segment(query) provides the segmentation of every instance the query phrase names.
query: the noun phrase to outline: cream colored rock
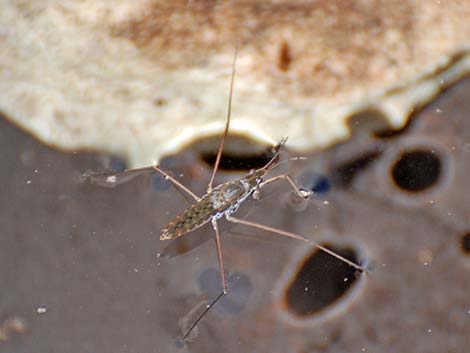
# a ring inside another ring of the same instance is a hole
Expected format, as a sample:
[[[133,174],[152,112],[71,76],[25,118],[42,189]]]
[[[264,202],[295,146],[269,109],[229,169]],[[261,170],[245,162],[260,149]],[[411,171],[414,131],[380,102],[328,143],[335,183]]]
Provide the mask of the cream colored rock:
[[[97,149],[125,156],[132,166],[147,165],[201,137],[222,132],[225,123],[232,57],[237,40],[240,48],[234,92],[232,132],[270,143],[288,135],[288,147],[302,151],[326,146],[348,137],[347,117],[358,111],[372,108],[384,113],[393,128],[405,124],[411,111],[429,100],[442,89],[469,72],[470,1],[384,1],[374,0],[352,1],[271,1],[215,2],[211,1],[75,0],[0,0],[0,110],[11,119],[45,142],[68,150]]]

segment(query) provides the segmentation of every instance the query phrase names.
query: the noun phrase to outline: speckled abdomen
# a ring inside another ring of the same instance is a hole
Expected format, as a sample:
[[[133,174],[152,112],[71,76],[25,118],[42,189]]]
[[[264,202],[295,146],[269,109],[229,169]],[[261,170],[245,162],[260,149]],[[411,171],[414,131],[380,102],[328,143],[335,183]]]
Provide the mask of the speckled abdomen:
[[[237,180],[217,186],[196,203],[191,206],[169,223],[163,230],[160,239],[165,240],[171,239],[187,233],[200,227],[208,222],[212,219],[221,217],[225,211],[231,208],[235,209],[252,191],[251,185],[246,177]]]

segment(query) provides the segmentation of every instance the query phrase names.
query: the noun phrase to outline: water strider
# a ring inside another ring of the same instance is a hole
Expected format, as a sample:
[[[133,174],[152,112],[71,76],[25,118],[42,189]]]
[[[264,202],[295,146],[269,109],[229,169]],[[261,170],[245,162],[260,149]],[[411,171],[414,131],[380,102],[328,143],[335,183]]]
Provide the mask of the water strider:
[[[163,170],[158,165],[142,168],[129,170],[119,173],[97,174],[90,173],[86,175],[93,182],[103,185],[112,186],[127,180],[144,171],[154,170],[158,172],[187,194],[194,199],[194,203],[182,213],[169,222],[162,231],[160,240],[169,240],[191,232],[210,222],[214,230],[222,285],[222,291],[212,302],[208,304],[199,316],[183,334],[183,340],[187,339],[191,332],[207,313],[228,291],[223,259],[221,242],[217,220],[224,217],[227,221],[240,224],[303,241],[363,272],[364,268],[331,250],[297,234],[258,223],[237,218],[233,216],[241,204],[250,196],[257,199],[261,188],[267,184],[282,180],[286,180],[295,193],[302,198],[308,198],[313,192],[300,189],[291,177],[287,174],[282,174],[275,176],[267,177],[268,173],[279,164],[279,154],[281,147],[285,144],[286,138],[273,147],[273,156],[266,165],[261,168],[250,171],[247,175],[212,187],[220,162],[225,142],[229,131],[234,80],[237,51],[233,59],[227,116],[224,133],[221,140],[211,177],[205,195],[199,197],[186,187]]]

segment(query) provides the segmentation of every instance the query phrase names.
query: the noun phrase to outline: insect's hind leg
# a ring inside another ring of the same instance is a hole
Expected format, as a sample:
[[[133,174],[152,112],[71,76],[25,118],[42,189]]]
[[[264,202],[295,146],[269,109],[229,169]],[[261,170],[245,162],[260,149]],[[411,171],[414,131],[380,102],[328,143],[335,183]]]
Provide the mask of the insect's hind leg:
[[[231,222],[236,223],[242,224],[248,226],[260,229],[273,233],[285,236],[291,238],[303,241],[332,256],[342,261],[358,270],[362,272],[368,272],[367,269],[349,260],[335,252],[321,245],[311,241],[303,236],[290,232],[260,224],[259,223],[242,220],[231,216],[231,215],[226,214],[226,219]]]
[[[197,325],[204,317],[213,306],[224,296],[229,292],[227,287],[223,261],[221,245],[220,236],[217,220],[214,217],[212,220],[212,225],[215,232],[215,239],[216,241],[218,258],[221,277],[222,285],[222,292],[218,294],[218,295],[212,302],[207,305],[202,313],[198,317],[186,332],[183,337],[183,340],[186,340],[189,335]]]

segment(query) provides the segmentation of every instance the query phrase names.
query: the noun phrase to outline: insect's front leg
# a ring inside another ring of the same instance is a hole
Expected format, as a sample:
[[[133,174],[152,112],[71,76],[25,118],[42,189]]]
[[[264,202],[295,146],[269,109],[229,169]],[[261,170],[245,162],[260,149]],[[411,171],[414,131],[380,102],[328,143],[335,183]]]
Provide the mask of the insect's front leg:
[[[262,182],[258,187],[258,189],[268,184],[282,179],[287,180],[289,184],[295,193],[301,198],[306,199],[313,194],[313,191],[309,191],[301,189],[294,181],[291,176],[285,173],[268,179]]]
[[[260,200],[260,188],[261,187],[257,186],[254,191],[252,195],[252,198],[255,200]]]

